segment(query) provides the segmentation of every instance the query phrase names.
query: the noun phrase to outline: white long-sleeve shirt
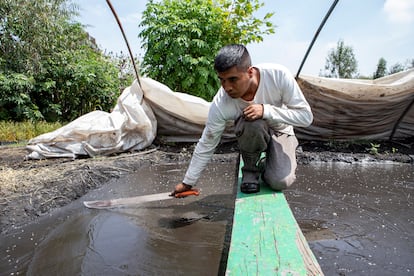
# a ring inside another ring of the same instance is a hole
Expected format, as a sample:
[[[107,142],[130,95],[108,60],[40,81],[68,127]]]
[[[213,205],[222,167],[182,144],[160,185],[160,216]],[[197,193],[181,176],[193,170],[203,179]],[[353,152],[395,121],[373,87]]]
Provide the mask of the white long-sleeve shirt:
[[[263,113],[263,119],[268,123],[269,127],[277,131],[291,135],[294,135],[293,126],[306,127],[312,123],[313,117],[310,107],[296,81],[288,70],[283,66],[276,64],[262,64],[255,66],[260,71],[260,79],[256,94],[253,100],[248,102],[240,98],[235,99],[230,97],[221,86],[213,100],[210,107],[206,124],[203,133],[196,146],[191,161],[184,178],[183,183],[190,185],[195,185],[201,174],[213,155],[216,147],[220,141],[222,135],[228,121],[235,120],[243,114],[243,109],[250,104],[262,104],[264,108]]]

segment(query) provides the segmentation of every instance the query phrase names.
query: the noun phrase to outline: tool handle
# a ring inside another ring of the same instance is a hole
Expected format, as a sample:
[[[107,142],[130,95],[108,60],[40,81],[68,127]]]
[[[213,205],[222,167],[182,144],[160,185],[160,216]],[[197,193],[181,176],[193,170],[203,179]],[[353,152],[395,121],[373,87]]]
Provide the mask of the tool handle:
[[[192,195],[197,196],[201,193],[196,189],[193,189],[179,193],[174,194],[175,198],[182,198]]]

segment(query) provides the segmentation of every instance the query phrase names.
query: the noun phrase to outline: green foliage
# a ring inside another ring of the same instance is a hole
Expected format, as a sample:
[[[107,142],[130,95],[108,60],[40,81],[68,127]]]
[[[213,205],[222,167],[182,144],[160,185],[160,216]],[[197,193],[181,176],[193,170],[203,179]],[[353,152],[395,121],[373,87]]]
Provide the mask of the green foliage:
[[[0,3],[0,10],[3,16],[0,20],[0,120],[12,120],[21,121],[26,120],[69,121],[86,113],[97,109],[108,110],[113,106],[119,93],[120,81],[118,77],[118,70],[113,60],[102,54],[80,24],[70,20],[76,13],[76,7],[70,4],[70,0],[5,0]]]
[[[379,78],[382,77],[393,74],[413,68],[414,68],[414,59],[407,59],[404,64],[399,62],[396,63],[391,66],[390,67],[388,71],[387,68],[387,63],[385,59],[381,57],[378,63],[376,72],[373,75],[373,79]]]
[[[370,143],[369,153],[375,155],[379,153],[380,144],[374,143]]]
[[[339,40],[336,49],[331,49],[326,59],[325,69],[326,71],[325,77],[342,78],[353,78],[357,73],[357,61],[354,54],[352,47],[345,45],[343,40]]]
[[[405,70],[405,68],[403,64],[399,63],[396,63],[390,67],[389,72],[390,74],[394,74]]]
[[[146,6],[140,26],[144,28],[139,35],[143,41],[143,47],[146,51],[142,64],[144,73],[148,76],[155,79],[168,86],[173,90],[184,92],[211,100],[219,87],[219,83],[213,67],[214,56],[221,47],[230,43],[240,43],[244,44],[263,41],[262,35],[274,33],[274,27],[269,20],[273,13],[267,13],[263,19],[254,18],[253,13],[263,5],[256,0],[252,1],[240,0],[233,1],[227,0],[168,0],[156,1],[150,0]]]
[[[7,120],[14,119],[21,120],[25,118],[41,119],[42,117],[37,108],[32,104],[30,96],[30,92],[33,88],[35,83],[34,79],[23,74],[14,73],[10,74],[4,74],[0,72],[0,120]]]
[[[74,119],[85,113],[98,109],[105,110],[109,110],[114,104],[118,94],[119,80],[117,77],[118,72],[115,66],[106,58],[99,53],[86,48],[59,52],[45,64],[45,73],[38,76],[37,91],[41,97],[34,97],[34,101],[42,110],[48,121],[55,121],[58,119],[65,121],[69,121]]]
[[[402,63],[398,62],[392,65],[387,72],[386,68],[385,69],[382,67],[386,67],[386,64],[385,60],[382,62],[385,64],[381,64],[379,63],[377,67],[377,71],[381,69],[381,70],[383,70],[385,72],[383,76],[394,74],[400,72],[414,68],[414,59],[408,59],[404,62],[406,63]],[[377,75],[375,72],[373,78],[375,79]],[[382,57],[380,60],[380,62],[384,59]],[[381,68],[380,68],[380,64],[381,66]]]
[[[373,79],[375,79],[383,77],[387,75],[387,63],[385,59],[381,57],[379,60],[378,65],[377,63],[377,68],[373,76]]]
[[[43,69],[41,63],[43,57],[48,55],[54,52],[56,47],[61,46],[61,38],[65,36],[65,28],[63,28],[62,23],[67,22],[71,16],[76,15],[75,6],[68,4],[69,0],[38,0],[34,1],[26,0],[2,0],[0,3],[0,14],[2,15],[0,19],[0,51],[2,59],[4,59],[2,69],[22,73],[23,71],[33,73]]]

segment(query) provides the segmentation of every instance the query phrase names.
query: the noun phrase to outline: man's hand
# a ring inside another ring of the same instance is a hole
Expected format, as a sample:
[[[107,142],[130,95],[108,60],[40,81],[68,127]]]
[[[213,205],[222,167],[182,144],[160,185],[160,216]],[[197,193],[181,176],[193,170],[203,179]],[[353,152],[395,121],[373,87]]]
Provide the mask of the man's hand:
[[[263,109],[264,109],[262,104],[251,104],[243,110],[243,115],[245,119],[245,120],[250,121],[258,120],[263,118]]]
[[[176,185],[174,190],[170,195],[170,196],[174,196],[179,193],[185,192],[186,191],[191,190],[192,186],[193,185],[188,185],[184,183],[180,183]]]

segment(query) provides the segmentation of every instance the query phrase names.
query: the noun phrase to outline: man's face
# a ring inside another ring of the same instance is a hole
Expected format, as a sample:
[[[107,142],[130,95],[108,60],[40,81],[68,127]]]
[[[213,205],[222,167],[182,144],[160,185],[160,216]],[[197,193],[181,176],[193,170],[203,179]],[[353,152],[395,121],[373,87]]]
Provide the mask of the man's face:
[[[247,93],[249,88],[250,88],[252,75],[253,75],[252,70],[253,72],[252,66],[246,70],[240,70],[235,66],[226,71],[218,73],[219,78],[222,86],[225,91],[230,97],[235,98],[242,98]]]

